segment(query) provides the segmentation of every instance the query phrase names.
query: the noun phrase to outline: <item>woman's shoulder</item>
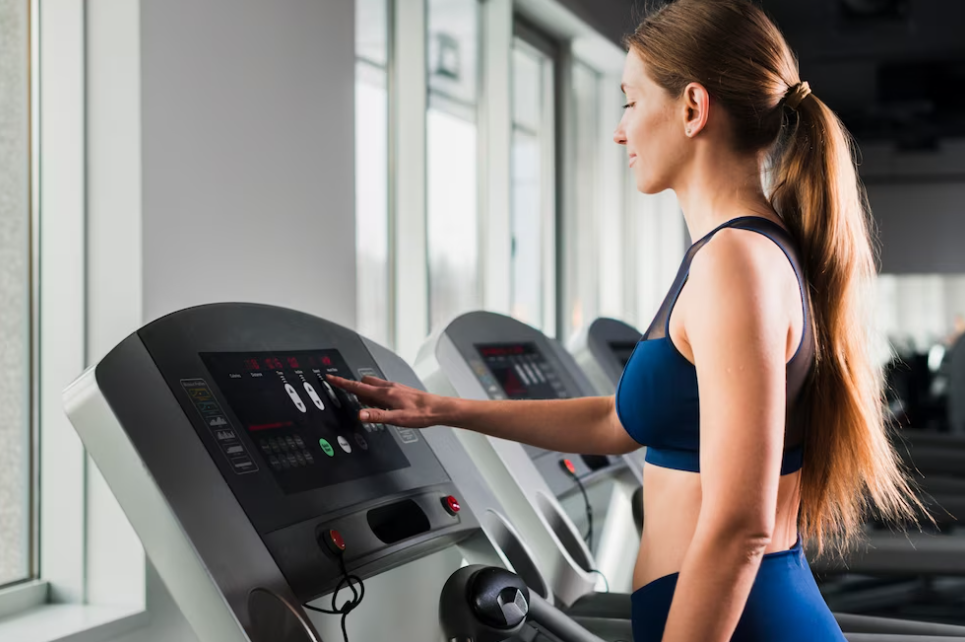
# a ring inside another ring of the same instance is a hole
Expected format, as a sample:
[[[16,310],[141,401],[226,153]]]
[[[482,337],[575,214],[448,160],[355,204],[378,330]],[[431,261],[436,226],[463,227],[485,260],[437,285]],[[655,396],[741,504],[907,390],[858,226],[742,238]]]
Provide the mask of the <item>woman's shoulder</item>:
[[[717,231],[700,249],[693,258],[690,269],[691,280],[709,281],[715,285],[727,285],[733,282],[734,286],[759,284],[763,285],[784,274],[779,265],[788,263],[784,249],[775,239],[754,229],[747,229],[736,226],[728,226]],[[780,229],[784,229],[769,219],[758,217],[762,221],[768,221]]]
[[[791,294],[797,292],[795,273],[779,245],[762,234],[736,228],[726,228],[719,231],[695,256],[691,266],[688,286],[691,290],[687,302],[686,324],[689,334],[702,331],[714,336],[724,332],[733,337],[747,333],[779,336],[787,331],[787,314]]]

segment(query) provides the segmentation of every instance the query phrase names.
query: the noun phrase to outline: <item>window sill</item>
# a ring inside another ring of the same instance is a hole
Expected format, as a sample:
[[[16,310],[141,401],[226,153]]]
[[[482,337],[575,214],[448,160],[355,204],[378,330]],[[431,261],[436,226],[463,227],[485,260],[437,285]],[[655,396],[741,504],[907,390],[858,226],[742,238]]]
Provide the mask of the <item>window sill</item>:
[[[21,642],[103,642],[144,626],[147,621],[147,612],[142,609],[122,607],[44,604],[0,620],[0,639]]]

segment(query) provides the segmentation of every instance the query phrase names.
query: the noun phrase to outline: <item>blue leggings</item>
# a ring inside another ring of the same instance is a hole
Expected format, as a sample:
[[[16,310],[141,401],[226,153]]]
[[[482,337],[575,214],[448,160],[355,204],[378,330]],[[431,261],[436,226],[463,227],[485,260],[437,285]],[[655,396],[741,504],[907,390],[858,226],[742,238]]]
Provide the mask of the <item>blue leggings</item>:
[[[843,634],[821,595],[812,575],[799,541],[789,550],[765,554],[744,610],[731,641],[736,642],[846,642]],[[654,580],[632,594],[632,621],[634,642],[660,642],[679,575],[675,573]]]

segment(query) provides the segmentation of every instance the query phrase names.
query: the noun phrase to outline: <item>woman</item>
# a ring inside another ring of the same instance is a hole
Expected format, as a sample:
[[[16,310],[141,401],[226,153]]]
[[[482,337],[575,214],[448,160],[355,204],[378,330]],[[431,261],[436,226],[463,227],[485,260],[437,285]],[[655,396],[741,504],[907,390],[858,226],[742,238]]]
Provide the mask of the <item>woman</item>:
[[[694,242],[664,303],[627,366],[615,397],[549,401],[470,401],[444,398],[368,377],[360,383],[332,379],[378,409],[362,410],[363,420],[413,427],[446,424],[559,451],[618,454],[649,445],[644,473],[645,526],[634,575],[633,620],[635,641],[692,642],[815,642],[845,639],[818,592],[801,550],[802,537],[822,550],[846,545],[860,529],[865,509],[873,504],[880,516],[911,520],[915,503],[884,432],[880,377],[871,360],[861,305],[875,271],[866,211],[850,153],[848,136],[835,116],[799,79],[796,61],[778,30],[755,5],[739,0],[679,0],[650,15],[630,38],[622,85],[628,101],[613,140],[626,147],[638,189],[648,195],[672,188],[678,198]],[[585,428],[578,434],[559,428],[575,421]]]

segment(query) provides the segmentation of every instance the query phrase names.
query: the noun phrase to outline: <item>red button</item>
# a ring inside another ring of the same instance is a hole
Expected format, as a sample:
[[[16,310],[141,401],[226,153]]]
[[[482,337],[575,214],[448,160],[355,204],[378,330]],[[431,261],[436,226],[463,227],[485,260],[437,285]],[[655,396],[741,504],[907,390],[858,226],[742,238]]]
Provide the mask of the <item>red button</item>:
[[[563,459],[561,462],[562,467],[568,472],[572,475],[576,475],[576,470],[575,466],[571,460],[567,459]]]
[[[343,538],[339,531],[333,529],[329,529],[328,536],[330,544],[334,548],[336,552],[344,552],[346,546]]]
[[[450,515],[455,515],[459,512],[461,508],[459,502],[455,497],[450,495],[443,499],[443,504],[445,508]]]

